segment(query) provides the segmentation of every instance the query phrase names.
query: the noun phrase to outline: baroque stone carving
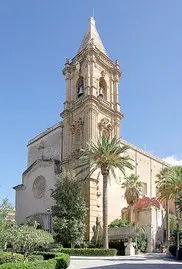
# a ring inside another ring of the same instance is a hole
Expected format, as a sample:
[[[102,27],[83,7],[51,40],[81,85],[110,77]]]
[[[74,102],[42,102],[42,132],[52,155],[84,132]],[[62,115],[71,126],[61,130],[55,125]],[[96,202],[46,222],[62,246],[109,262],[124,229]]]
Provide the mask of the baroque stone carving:
[[[107,73],[103,70],[102,72],[101,70],[101,77],[103,77],[104,78],[106,74]]]
[[[77,151],[81,148],[83,140],[83,125],[84,123],[82,119],[80,117],[77,121],[73,121],[75,122],[71,125],[72,141],[72,154],[75,158],[77,155]]]
[[[44,177],[43,176],[39,176],[34,180],[33,187],[33,193],[35,198],[42,198],[44,196],[46,188],[46,181]]]
[[[74,159],[79,157],[80,155],[80,149],[74,149],[76,150],[72,150],[71,154],[71,158]]]
[[[111,124],[109,119],[105,118],[104,118],[99,122],[98,127],[101,135],[103,135],[110,136],[111,134],[111,132],[113,128],[112,124]]]
[[[73,124],[71,124],[71,130],[72,134],[74,134],[77,128],[78,129],[82,129],[83,123],[84,123],[80,117],[76,122],[75,120]]]

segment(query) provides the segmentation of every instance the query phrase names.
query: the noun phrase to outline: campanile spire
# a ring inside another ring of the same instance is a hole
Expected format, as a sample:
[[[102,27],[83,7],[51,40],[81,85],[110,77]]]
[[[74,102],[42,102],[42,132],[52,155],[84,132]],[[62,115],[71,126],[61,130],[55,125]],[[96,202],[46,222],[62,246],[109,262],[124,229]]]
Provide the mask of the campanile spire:
[[[78,53],[79,53],[88,47],[91,42],[95,45],[97,49],[98,49],[103,53],[108,56],[103,44],[103,43],[96,28],[96,25],[94,17],[92,16],[89,20],[88,29],[85,35],[79,48]]]

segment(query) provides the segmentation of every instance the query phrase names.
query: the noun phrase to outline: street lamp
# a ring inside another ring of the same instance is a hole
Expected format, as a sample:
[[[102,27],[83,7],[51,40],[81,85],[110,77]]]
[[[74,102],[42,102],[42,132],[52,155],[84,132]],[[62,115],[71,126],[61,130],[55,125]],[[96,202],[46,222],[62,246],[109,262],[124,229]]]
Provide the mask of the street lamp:
[[[48,217],[48,230],[50,234],[52,231],[52,210],[51,209],[47,209]]]

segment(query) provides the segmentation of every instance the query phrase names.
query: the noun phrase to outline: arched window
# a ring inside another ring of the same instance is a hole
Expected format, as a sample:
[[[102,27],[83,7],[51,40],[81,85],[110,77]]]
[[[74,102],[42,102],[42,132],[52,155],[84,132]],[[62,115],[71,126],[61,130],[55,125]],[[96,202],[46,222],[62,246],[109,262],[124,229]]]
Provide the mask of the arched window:
[[[76,85],[77,89],[77,98],[81,97],[83,95],[84,91],[84,83],[83,76],[80,76],[78,80]]]
[[[99,80],[99,97],[100,97],[106,100],[107,98],[107,85],[105,80],[102,76]]]

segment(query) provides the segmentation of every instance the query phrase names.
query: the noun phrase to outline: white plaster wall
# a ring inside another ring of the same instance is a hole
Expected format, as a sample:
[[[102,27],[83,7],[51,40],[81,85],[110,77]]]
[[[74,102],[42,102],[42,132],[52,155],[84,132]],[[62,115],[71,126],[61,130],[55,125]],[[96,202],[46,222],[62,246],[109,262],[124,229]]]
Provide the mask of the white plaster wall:
[[[16,191],[16,220],[19,222],[23,222],[26,218],[27,217],[37,213],[46,213],[48,208],[50,208],[53,204],[53,200],[50,196],[50,189],[53,189],[55,184],[54,167],[52,162],[50,162],[48,166],[41,166],[30,172],[25,175],[23,180],[24,182],[25,189],[20,189]],[[46,189],[45,196],[39,199],[35,198],[33,194],[32,188],[34,180],[40,175],[44,176],[46,180]]]
[[[138,220],[141,226],[142,225],[151,225],[153,220],[152,217],[151,213],[151,209],[149,208],[150,209],[145,209],[137,212],[138,216]]]

